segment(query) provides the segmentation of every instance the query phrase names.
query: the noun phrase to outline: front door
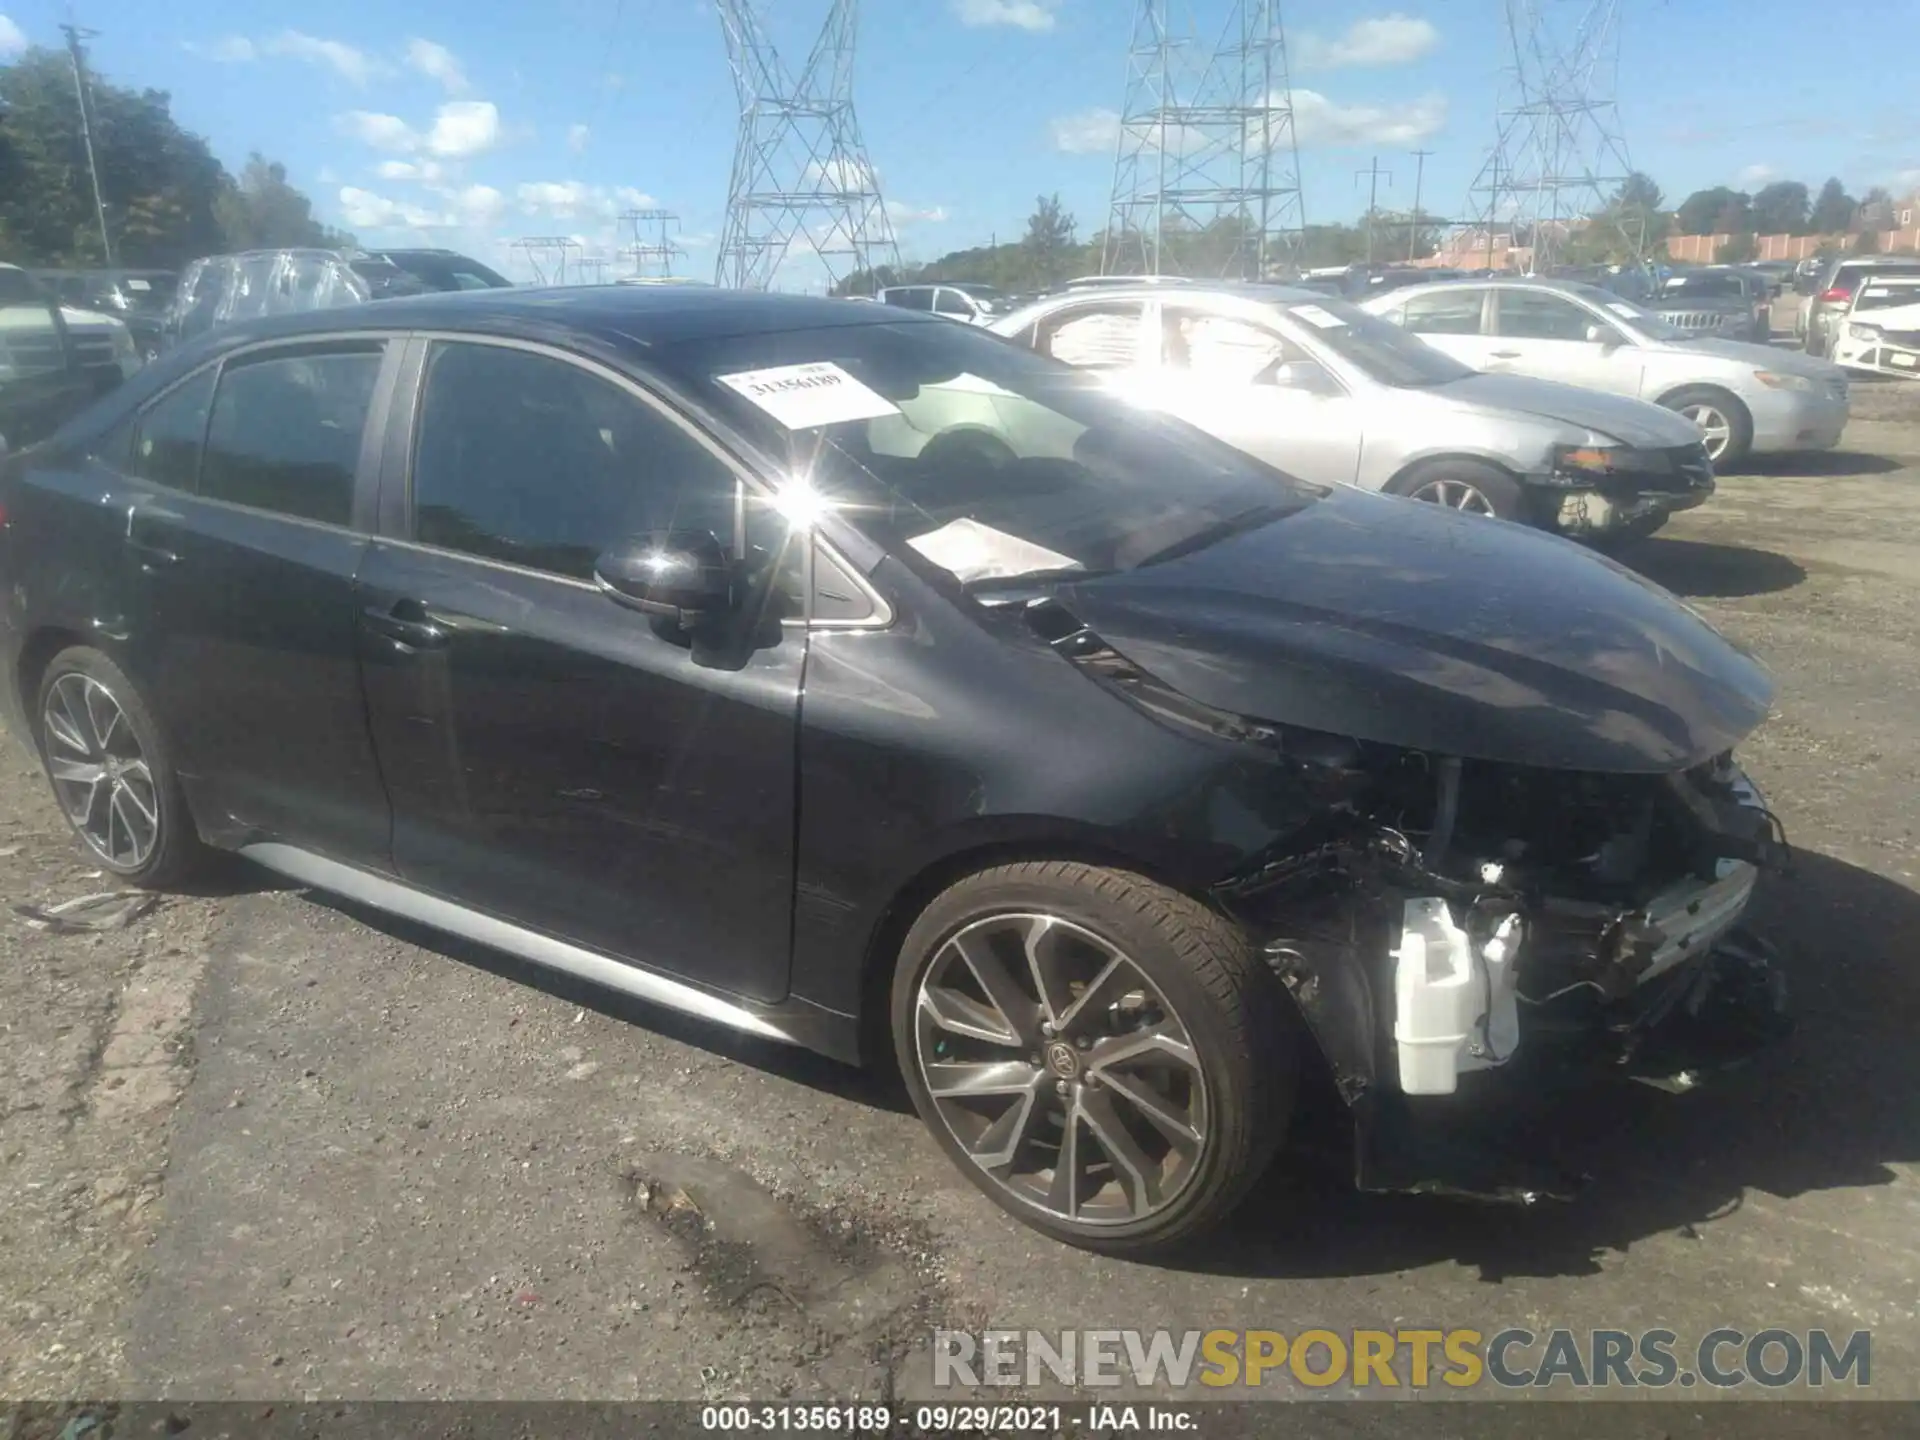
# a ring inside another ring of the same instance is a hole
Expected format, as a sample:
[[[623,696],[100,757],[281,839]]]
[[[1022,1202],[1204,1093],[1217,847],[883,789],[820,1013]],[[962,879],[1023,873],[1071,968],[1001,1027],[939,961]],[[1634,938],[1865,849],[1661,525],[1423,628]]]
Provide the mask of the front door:
[[[1291,475],[1317,483],[1353,484],[1359,465],[1364,434],[1357,403],[1323,365],[1275,330],[1241,319],[1169,303],[1162,309],[1162,345],[1159,368],[1145,386],[1145,394],[1174,414]]]
[[[674,417],[614,375],[556,352],[451,340],[425,347],[408,503],[392,537],[373,542],[360,578],[368,707],[394,808],[393,858],[402,877],[433,892],[560,938],[757,1000],[780,999],[787,987],[793,889],[798,709],[806,635],[767,610],[767,595],[748,600],[770,619],[751,643],[719,657],[695,648],[677,628],[620,606],[592,582],[596,557],[623,538],[668,528],[710,530],[733,552],[778,553],[785,529],[746,493],[733,467]]]
[[[1544,289],[1507,287],[1495,290],[1494,338],[1484,368],[1499,373],[1515,373],[1635,397],[1639,395],[1641,367],[1638,350],[1620,328],[1570,298]]]

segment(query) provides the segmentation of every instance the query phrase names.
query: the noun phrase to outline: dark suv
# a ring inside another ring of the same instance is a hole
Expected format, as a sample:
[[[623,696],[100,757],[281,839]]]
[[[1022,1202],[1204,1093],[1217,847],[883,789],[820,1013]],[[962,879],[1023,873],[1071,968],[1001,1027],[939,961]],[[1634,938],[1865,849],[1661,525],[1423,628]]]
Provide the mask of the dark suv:
[[[612,287],[399,298],[230,326],[168,355],[38,451],[0,464],[0,707],[37,755],[91,862],[136,885],[174,885],[214,845],[290,877],[747,1034],[898,1066],[937,1143],[985,1194],[1045,1233],[1112,1252],[1170,1244],[1221,1219],[1277,1152],[1303,1065],[1322,1068],[1355,1120],[1362,1185],[1527,1198],[1553,1190],[1538,1153],[1446,1141],[1478,1131],[1500,1142],[1498,1094],[1539,1083],[1533,1062],[1667,1078],[1770,1035],[1778,1000],[1763,951],[1733,931],[1774,845],[1772,821],[1730,754],[1770,705],[1766,673],[1663,591],[1550,536],[1437,506],[1300,482],[982,330],[877,304],[690,287]]]

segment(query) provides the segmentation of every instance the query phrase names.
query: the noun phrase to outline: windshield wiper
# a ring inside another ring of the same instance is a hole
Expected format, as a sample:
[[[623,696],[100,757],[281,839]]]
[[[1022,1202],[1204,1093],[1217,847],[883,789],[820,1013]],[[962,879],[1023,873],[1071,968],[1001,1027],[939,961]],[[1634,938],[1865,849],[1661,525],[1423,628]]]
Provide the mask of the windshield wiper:
[[[1004,575],[987,576],[965,583],[963,588],[969,595],[1009,589],[1021,589],[1062,580],[1076,581],[1103,577],[1115,573],[1113,569],[1090,569],[1076,564]]]

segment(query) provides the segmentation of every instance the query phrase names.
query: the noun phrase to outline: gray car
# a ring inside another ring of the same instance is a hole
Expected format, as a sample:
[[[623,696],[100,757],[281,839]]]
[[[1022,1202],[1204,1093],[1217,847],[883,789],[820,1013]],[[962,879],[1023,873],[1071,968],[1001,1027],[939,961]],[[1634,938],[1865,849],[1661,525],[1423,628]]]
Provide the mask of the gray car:
[[[1597,288],[1573,283],[1512,278],[1406,289],[1380,298],[1365,307],[1477,370],[1550,379],[1652,402],[1695,420],[1717,470],[1727,470],[1751,452],[1809,452],[1837,446],[1850,416],[1847,374],[1836,365],[1787,350],[1680,331],[1644,307]]]
[[[1677,271],[1661,282],[1656,296],[1639,303],[1680,331],[1765,344],[1771,339],[1771,289],[1769,280],[1756,273],[1728,267],[1699,267]]]
[[[1697,429],[1678,416],[1646,404],[1528,378],[1481,375],[1345,302],[1295,287],[1131,287],[1051,297],[992,323],[995,333],[1096,372],[1139,403],[1165,409],[1293,475],[1421,499],[1592,539],[1649,534],[1673,511],[1699,505],[1712,491],[1714,478]]]

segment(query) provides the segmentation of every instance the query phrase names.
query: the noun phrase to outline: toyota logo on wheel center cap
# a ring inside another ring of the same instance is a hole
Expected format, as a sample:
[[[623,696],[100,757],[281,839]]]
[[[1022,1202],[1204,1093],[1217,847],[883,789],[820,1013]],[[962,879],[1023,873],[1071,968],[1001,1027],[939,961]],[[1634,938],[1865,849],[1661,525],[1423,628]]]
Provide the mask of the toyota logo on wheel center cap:
[[[1045,1052],[1046,1062],[1050,1071],[1060,1078],[1069,1080],[1077,1078],[1080,1072],[1079,1058],[1073,1046],[1063,1041],[1054,1041],[1047,1046]]]

